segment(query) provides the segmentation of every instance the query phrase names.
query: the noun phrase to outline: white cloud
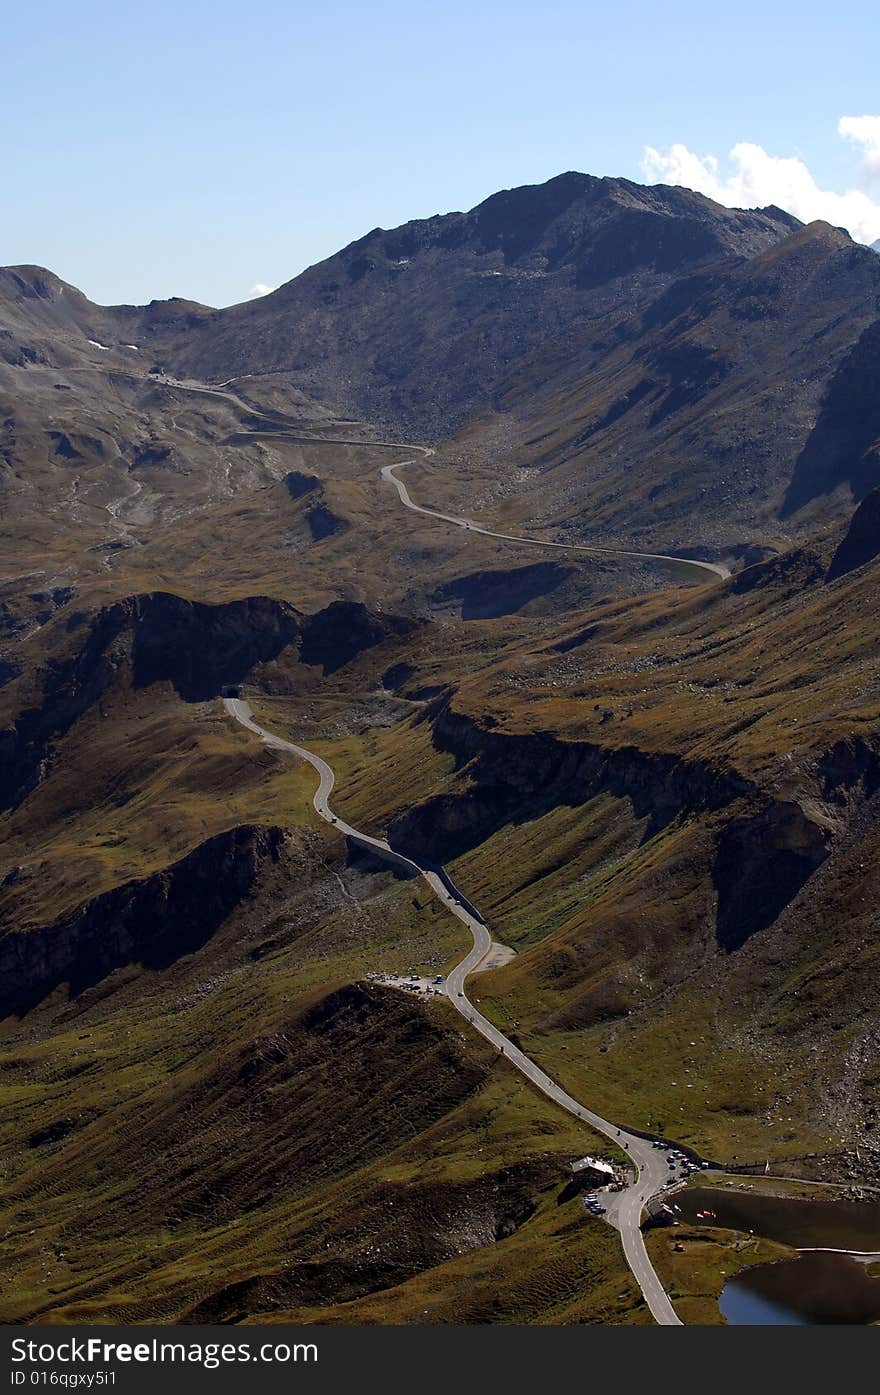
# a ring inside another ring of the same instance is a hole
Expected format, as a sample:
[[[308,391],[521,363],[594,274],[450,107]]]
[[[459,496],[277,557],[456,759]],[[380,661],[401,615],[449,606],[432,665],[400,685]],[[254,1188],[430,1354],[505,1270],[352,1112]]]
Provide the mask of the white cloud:
[[[263,283],[256,283],[247,293],[246,299],[258,298],[270,293],[276,289],[276,287]]]
[[[773,156],[759,145],[741,141],[730,150],[726,169],[715,155],[699,156],[682,144],[674,144],[666,153],[645,146],[641,167],[647,180],[686,186],[725,205],[735,207],[759,207],[776,204],[805,222],[821,219],[846,228],[857,241],[871,243],[880,236],[880,204],[865,191],[880,185],[880,116],[840,117],[837,133],[859,146],[863,154],[858,187],[839,192],[821,189],[804,161],[796,156]]]
[[[842,116],[838,124],[838,134],[863,147],[863,163],[861,173],[861,182],[865,188],[880,188],[880,116],[870,116],[852,117]]]

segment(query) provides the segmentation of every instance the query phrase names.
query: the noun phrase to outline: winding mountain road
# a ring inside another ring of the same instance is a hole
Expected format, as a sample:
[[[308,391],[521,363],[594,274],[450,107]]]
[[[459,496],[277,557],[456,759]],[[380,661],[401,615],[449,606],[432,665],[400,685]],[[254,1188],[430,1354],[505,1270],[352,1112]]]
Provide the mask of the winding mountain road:
[[[532,536],[496,531],[467,518],[449,514],[415,503],[403,481],[397,477],[396,471],[416,462],[413,457],[381,467],[380,474],[382,480],[393,485],[404,507],[414,512],[490,538],[525,546],[574,552],[589,555],[601,555],[687,566],[714,580],[725,580],[731,575],[730,570],[722,564],[664,554],[586,544],[550,541]],[[271,424],[264,430],[252,429],[246,434],[256,437],[263,435],[280,436],[305,444],[368,447],[418,452],[427,459],[437,453],[432,447],[409,443],[321,436],[303,432],[301,424],[284,425],[285,414],[280,412],[268,413],[248,404],[235,393],[228,391],[228,383],[214,385],[165,377],[156,380],[164,385],[196,393],[203,393],[224,398],[251,417],[261,417]]]
[[[265,730],[255,721],[249,704],[242,699],[224,698],[225,710],[272,749],[291,752],[312,766],[320,780],[312,802],[317,813],[338,832],[395,865],[422,877],[443,905],[469,928],[473,946],[446,978],[445,992],[454,1008],[548,1098],[628,1153],[636,1169],[636,1181],[623,1192],[617,1216],[625,1259],[657,1324],[682,1325],[649,1258],[639,1223],[645,1205],[669,1177],[663,1150],[656,1150],[649,1141],[615,1125],[578,1102],[478,1011],[465,993],[465,982],[491,952],[492,940],[485,923],[456,892],[450,879],[391,849],[387,841],[365,834],[334,814],[328,801],[336,780],[332,768],[315,753]],[[381,479],[395,488],[402,505],[408,510],[484,536],[524,546],[686,565],[715,580],[728,578],[729,570],[721,564],[633,550],[557,542],[492,530],[474,521],[417,504],[396,472],[415,461],[415,456],[381,467]],[[417,452],[426,458],[436,454],[431,447],[391,442],[342,439],[304,434],[300,425],[285,427],[279,416],[258,411],[227,390],[227,386],[164,379],[167,386],[228,398],[235,406],[270,423],[265,433],[253,429],[249,435],[281,435],[312,444],[370,446]]]
[[[503,533],[488,528],[472,520],[440,512],[415,503],[403,481],[394,473],[414,460],[405,460],[381,467],[381,478],[394,486],[403,505],[414,512],[441,520],[484,536],[533,547],[548,548],[588,554],[600,554],[640,560],[648,560],[687,566],[708,574],[715,580],[728,578],[731,572],[724,565],[669,555],[590,545],[554,542],[524,535]],[[417,449],[427,456],[435,454],[433,448],[405,446],[402,449]]]
[[[445,992],[454,1008],[519,1070],[541,1093],[628,1153],[637,1170],[637,1180],[623,1192],[617,1217],[625,1258],[656,1322],[662,1325],[682,1325],[650,1261],[640,1227],[641,1213],[648,1199],[657,1193],[668,1175],[664,1154],[644,1139],[621,1128],[579,1103],[478,1011],[465,993],[465,982],[487,956],[493,944],[484,921],[469,910],[463,898],[457,896],[451,880],[392,849],[386,841],[361,832],[333,813],[329,800],[336,779],[332,767],[315,753],[268,731],[256,722],[249,704],[241,698],[223,698],[226,712],[273,749],[292,753],[309,763],[320,777],[312,803],[319,816],[352,841],[375,852],[386,861],[422,877],[446,909],[466,925],[474,941],[471,949],[446,977]]]

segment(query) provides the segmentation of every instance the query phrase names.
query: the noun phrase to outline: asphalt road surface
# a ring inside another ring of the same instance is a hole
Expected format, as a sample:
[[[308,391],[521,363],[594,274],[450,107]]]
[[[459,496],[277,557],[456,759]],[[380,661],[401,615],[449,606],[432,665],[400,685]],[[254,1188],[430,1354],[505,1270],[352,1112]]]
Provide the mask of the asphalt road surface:
[[[662,1325],[682,1325],[649,1259],[640,1227],[641,1212],[648,1199],[658,1192],[669,1176],[664,1150],[653,1149],[651,1142],[614,1125],[575,1100],[477,1010],[465,994],[465,981],[488,954],[493,942],[484,921],[471,912],[439,875],[391,849],[388,843],[359,831],[334,814],[328,801],[335,782],[333,769],[315,753],[265,730],[255,721],[249,703],[239,698],[224,698],[226,711],[272,749],[291,752],[309,763],[319,775],[319,785],[313,799],[315,811],[336,830],[358,844],[376,851],[380,856],[423,877],[446,908],[467,926],[473,939],[472,948],[447,976],[445,991],[455,1009],[547,1097],[628,1153],[637,1170],[637,1181],[622,1194],[616,1218],[626,1259],[655,1320]]]

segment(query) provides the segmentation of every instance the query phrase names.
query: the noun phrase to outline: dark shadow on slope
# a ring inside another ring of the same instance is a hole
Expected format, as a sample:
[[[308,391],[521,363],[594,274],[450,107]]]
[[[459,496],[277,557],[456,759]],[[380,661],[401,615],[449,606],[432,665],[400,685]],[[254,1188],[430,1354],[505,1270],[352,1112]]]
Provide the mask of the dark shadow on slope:
[[[853,515],[848,531],[835,552],[827,576],[829,582],[871,561],[880,554],[880,489],[875,489],[865,497]]]
[[[273,660],[301,634],[302,618],[289,604],[261,595],[219,605],[198,604],[169,593],[156,593],[137,598],[132,656],[134,687],[143,687],[159,681],[170,681],[184,701],[206,701],[218,696],[225,685],[239,683],[256,665]]]
[[[813,500],[847,484],[857,502],[880,484],[880,319],[866,329],[841,363],[830,383],[816,423],[797,461],[780,513],[781,518],[790,517]]]
[[[355,837],[346,834],[346,842],[348,853],[348,865],[365,874],[385,873],[391,871],[397,880],[409,881],[417,879],[421,873],[404,860],[405,856],[401,851],[398,856],[392,851],[386,855]]]
[[[305,619],[299,656],[304,664],[321,665],[324,677],[328,677],[365,650],[378,645],[388,638],[406,636],[417,628],[417,622],[399,617],[373,615],[361,602],[336,601]]]
[[[465,620],[491,619],[515,613],[532,601],[555,591],[574,573],[574,569],[551,562],[541,562],[513,569],[480,571],[456,578],[437,589],[430,597],[432,603],[440,605],[452,601],[461,602],[461,617]]]
[[[770,805],[756,815],[733,820],[724,830],[719,840],[712,877],[718,896],[716,936],[720,948],[729,952],[737,950],[754,934],[770,926],[798,893],[829,854],[828,833],[808,818],[797,804],[787,802]]]
[[[325,503],[318,503],[309,509],[306,515],[306,519],[312,540],[316,542],[341,533],[347,531],[350,525],[346,519],[336,514]]]

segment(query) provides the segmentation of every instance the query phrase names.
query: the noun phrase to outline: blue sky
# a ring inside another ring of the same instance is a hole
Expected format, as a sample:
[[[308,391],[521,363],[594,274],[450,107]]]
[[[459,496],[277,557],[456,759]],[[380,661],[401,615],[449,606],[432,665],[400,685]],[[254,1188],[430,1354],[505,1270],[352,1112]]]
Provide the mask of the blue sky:
[[[499,188],[544,180],[565,169],[696,184],[731,203],[751,191],[796,203],[799,216],[830,216],[867,240],[880,236],[880,22],[876,0],[853,0],[846,6],[743,0],[722,10],[706,3],[569,3],[565,0],[382,3],[165,0],[45,0],[6,8],[2,86],[4,205],[0,263],[36,262],[48,266],[100,302],[139,302],[176,293],[216,305],[242,300],[256,285],[275,286],[373,227],[472,205]],[[867,116],[877,124],[841,135],[840,118]]]

